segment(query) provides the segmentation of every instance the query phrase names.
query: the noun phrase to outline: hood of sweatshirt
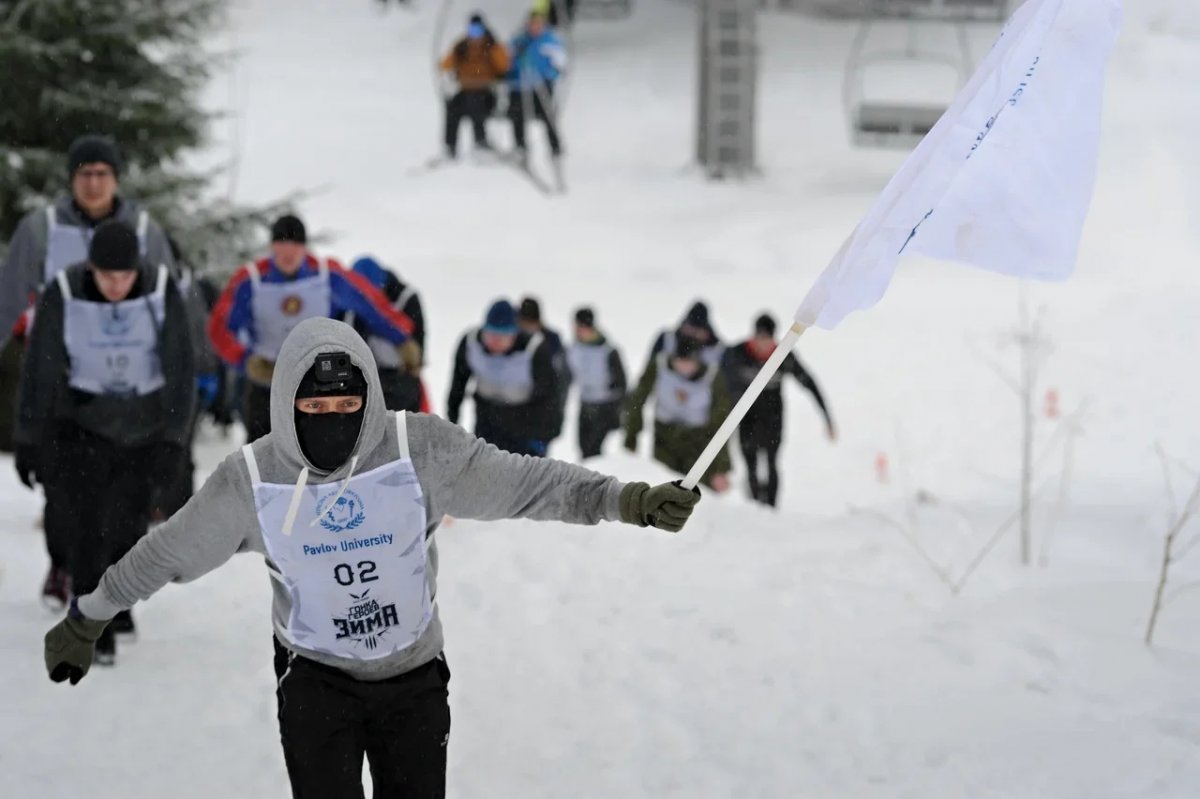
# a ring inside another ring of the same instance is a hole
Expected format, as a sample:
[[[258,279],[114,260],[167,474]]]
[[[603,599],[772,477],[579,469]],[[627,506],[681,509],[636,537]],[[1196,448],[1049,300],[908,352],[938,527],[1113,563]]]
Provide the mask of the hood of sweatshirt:
[[[282,346],[272,379],[270,405],[273,449],[282,466],[294,472],[293,479],[306,469],[315,475],[339,476],[352,471],[353,461],[374,450],[384,439],[388,419],[374,356],[361,336],[348,324],[328,318],[314,318],[302,322],[289,335]],[[350,459],[331,473],[316,467],[302,454],[294,420],[294,400],[300,382],[319,354],[347,352],[353,365],[360,369],[367,382],[367,392],[361,432]]]

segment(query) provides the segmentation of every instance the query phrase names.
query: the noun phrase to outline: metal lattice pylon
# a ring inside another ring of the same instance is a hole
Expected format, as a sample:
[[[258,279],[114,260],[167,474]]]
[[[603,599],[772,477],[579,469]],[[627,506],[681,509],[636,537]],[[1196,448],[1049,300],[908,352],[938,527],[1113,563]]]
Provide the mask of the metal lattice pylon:
[[[700,13],[698,60],[699,67],[698,96],[697,159],[710,177],[741,176],[755,171],[755,139],[758,54],[755,19],[757,0],[700,0]]]

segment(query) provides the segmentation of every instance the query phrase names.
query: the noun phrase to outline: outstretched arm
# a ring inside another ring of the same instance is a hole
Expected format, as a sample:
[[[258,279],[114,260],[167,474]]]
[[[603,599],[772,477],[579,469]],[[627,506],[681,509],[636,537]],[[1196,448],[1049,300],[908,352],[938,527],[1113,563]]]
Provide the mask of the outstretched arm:
[[[602,521],[618,521],[639,526],[654,526],[674,533],[683,527],[700,495],[668,483],[653,488],[644,483],[623,484],[615,478],[557,460],[509,454],[434,416],[409,416],[409,430],[413,456],[423,488],[428,486],[430,507],[435,514],[447,513],[460,518],[482,520],[521,518],[592,525]]]
[[[398,345],[408,340],[413,333],[413,322],[407,315],[392,306],[382,292],[363,275],[346,269],[334,261],[329,261],[329,273],[334,312],[349,311],[361,319],[370,331]]]
[[[785,361],[783,367],[788,373],[792,374],[801,385],[811,393],[822,414],[826,424],[827,435],[832,440],[836,439],[836,429],[822,394],[815,380],[794,355],[789,355]]]
[[[565,462],[510,454],[437,417],[424,417],[417,419],[410,417],[410,429],[421,434],[411,438],[422,484],[432,492],[432,505],[440,512],[461,518],[487,521],[512,518],[561,521],[580,524],[594,524],[605,520],[614,521],[620,519],[619,500],[623,485],[617,480]]]

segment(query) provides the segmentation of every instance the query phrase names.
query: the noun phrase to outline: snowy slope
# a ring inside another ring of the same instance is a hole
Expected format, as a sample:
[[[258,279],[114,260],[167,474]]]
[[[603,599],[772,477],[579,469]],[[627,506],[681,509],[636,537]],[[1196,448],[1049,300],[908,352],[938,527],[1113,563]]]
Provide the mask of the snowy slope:
[[[1154,443],[1198,468],[1200,382],[1195,375],[1198,234],[1198,98],[1183,78],[1200,68],[1200,26],[1190,2],[1132,3],[1110,74],[1100,180],[1074,280],[1029,290],[1054,346],[1043,377],[1069,411],[1089,401],[1067,501],[1053,522],[1062,454],[1053,421],[1040,420],[1038,449],[1047,448],[1037,550],[1052,536],[1046,569],[1016,568],[1016,538],[1007,536],[956,598],[890,523],[916,514],[912,535],[941,567],[959,576],[1015,505],[1019,405],[986,361],[1015,370],[1016,284],[999,277],[948,265],[908,262],[881,307],[804,340],[801,351],[828,394],[842,438],[826,444],[808,398],[791,390],[783,508],[770,514],[734,497],[705,500],[694,525],[679,538],[626,528],[460,522],[443,530],[442,602],[453,678],[450,792],[457,797],[1190,797],[1200,793],[1199,593],[1184,593],[1165,610],[1155,651],[1141,646],[1167,507]],[[686,167],[691,149],[694,13],[682,2],[642,3],[633,21],[581,25],[565,124],[572,194],[548,201],[503,167],[465,164],[414,178],[409,170],[436,152],[440,117],[428,64],[437,4],[382,17],[371,4],[306,0],[241,0],[222,42],[244,52],[232,73],[214,81],[210,103],[240,112],[216,131],[208,162],[240,151],[237,197],[262,201],[299,187],[324,187],[300,207],[342,258],[372,251],[421,286],[432,324],[430,383],[442,405],[455,340],[495,296],[535,291],[559,328],[577,303],[590,302],[638,372],[652,336],[699,296],[711,300],[723,336],[741,336],[764,307],[785,317],[900,161],[896,154],[851,151],[840,118],[841,67],[853,27],[791,15],[764,14],[762,180],[708,186]],[[0,464],[0,499],[7,511],[0,578],[5,634],[0,650],[0,782],[5,796],[187,797],[287,795],[274,724],[266,574],[249,556],[192,586],[170,588],[141,611],[142,640],[121,650],[119,666],[72,689],[49,685],[40,671],[40,635],[53,620],[33,602],[45,564],[36,530],[39,502]],[[596,466],[631,480],[664,478],[653,465],[617,452]],[[514,26],[523,2],[495,0],[485,9],[500,30]],[[234,443],[208,438],[202,452],[209,469]],[[1179,564],[1176,585],[1200,577],[1200,558]],[[878,452],[890,456],[891,483],[874,480]],[[1195,476],[1179,468],[1176,493]]]

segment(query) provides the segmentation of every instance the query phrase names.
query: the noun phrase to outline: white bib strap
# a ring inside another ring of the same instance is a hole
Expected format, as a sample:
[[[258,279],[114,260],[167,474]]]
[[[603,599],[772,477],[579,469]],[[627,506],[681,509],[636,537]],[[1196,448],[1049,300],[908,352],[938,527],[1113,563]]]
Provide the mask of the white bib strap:
[[[413,287],[406,287],[400,295],[395,304],[396,308],[402,311],[409,301],[417,294]]]
[[[395,418],[399,456],[401,460],[411,460],[407,430],[406,411],[398,411],[394,413]]]
[[[149,217],[147,211],[143,210],[139,213],[137,224],[136,232],[140,241],[144,244],[148,228]]]
[[[285,536],[291,536],[293,532],[296,517],[298,514],[300,505],[309,474],[308,466],[303,466],[293,492],[284,522],[282,531]]]
[[[260,278],[259,271],[256,263],[250,263],[244,267],[248,275],[251,282],[256,289],[260,282]]]
[[[168,270],[166,266],[160,263],[158,270],[157,280],[156,284],[155,293],[160,296],[164,296],[168,278]]]
[[[58,272],[55,278],[59,285],[62,296],[64,301],[68,301],[72,299],[72,295],[67,277],[66,270],[63,270]]]
[[[51,204],[46,207],[47,228],[48,236],[52,233],[57,226],[57,216],[55,207]]]
[[[527,351],[532,354],[541,346],[544,341],[544,335],[540,332],[532,336],[527,346]]]
[[[329,265],[330,263],[330,259],[320,259],[318,262],[318,274],[323,279],[327,279],[329,274],[330,269]]]
[[[262,482],[257,463],[251,444],[247,444],[242,447],[243,455],[247,465],[250,478],[253,485],[258,485]]]

